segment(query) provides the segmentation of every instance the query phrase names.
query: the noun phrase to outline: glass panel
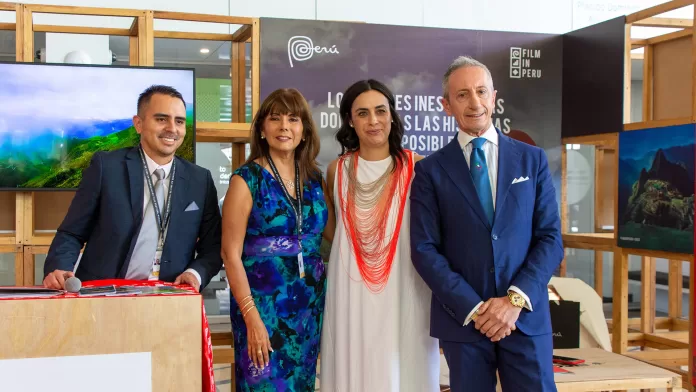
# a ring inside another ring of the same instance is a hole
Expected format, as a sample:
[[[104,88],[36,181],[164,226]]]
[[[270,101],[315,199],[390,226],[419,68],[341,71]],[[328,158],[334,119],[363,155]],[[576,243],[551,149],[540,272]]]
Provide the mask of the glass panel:
[[[207,316],[217,316],[221,315],[225,316],[229,316],[230,312],[230,291],[224,269],[223,269],[214,277],[205,289],[201,293],[204,300],[204,304]]]
[[[14,286],[18,283],[15,282],[15,253],[0,253],[0,286]]]
[[[34,254],[34,260],[35,265],[34,270],[34,280],[35,284],[40,284],[43,282],[44,272],[44,266],[47,255],[45,254]]]
[[[194,68],[196,77],[195,87],[196,121],[211,122],[231,122],[232,108],[231,83],[231,41],[214,41],[179,39],[156,38],[154,42],[155,67],[178,68]]]
[[[12,62],[16,60],[16,35],[15,31],[11,30],[0,30],[0,61],[5,62]],[[8,19],[2,17],[10,14],[6,12],[0,12],[0,24],[3,24],[3,19]]]
[[[129,51],[130,43],[128,37],[120,36],[81,34],[34,32],[34,62],[47,63],[63,63],[128,66],[129,61]]]
[[[227,190],[231,173],[232,147],[232,143],[216,143],[198,142],[196,145],[196,164],[210,170],[216,185],[217,195],[219,202],[220,208]]]
[[[566,178],[567,184],[568,226],[566,229],[568,233],[594,233],[594,174],[595,158],[594,160],[595,147],[592,145],[569,144],[565,146],[567,158],[567,174]]]

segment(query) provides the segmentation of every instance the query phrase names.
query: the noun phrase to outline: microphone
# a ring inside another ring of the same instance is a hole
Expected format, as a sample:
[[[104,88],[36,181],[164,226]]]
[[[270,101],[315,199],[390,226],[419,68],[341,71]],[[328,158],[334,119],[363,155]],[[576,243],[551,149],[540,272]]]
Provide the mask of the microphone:
[[[65,291],[72,293],[77,293],[80,291],[81,287],[81,280],[75,277],[68,277],[65,281],[64,287],[65,286]]]

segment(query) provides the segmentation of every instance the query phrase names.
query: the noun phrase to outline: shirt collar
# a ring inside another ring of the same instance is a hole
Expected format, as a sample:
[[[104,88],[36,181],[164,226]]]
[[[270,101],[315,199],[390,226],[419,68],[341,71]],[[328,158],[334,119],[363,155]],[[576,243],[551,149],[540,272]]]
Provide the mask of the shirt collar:
[[[486,139],[492,143],[497,146],[498,144],[498,134],[492,122],[488,129],[480,136]],[[460,130],[458,133],[458,140],[461,148],[464,149],[475,137],[465,132]]]
[[[164,170],[165,174],[164,178],[168,178],[174,158],[168,163],[164,165],[160,165],[150,158],[150,156],[143,150],[146,160],[148,168],[148,172],[151,176],[154,175],[155,170],[159,168],[165,169]]]

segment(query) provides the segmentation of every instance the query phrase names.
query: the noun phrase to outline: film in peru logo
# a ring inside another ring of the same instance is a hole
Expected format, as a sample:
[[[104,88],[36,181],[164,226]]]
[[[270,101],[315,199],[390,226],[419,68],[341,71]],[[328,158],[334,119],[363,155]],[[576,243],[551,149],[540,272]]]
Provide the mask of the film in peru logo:
[[[319,46],[315,46],[310,38],[306,36],[293,36],[288,41],[288,54],[290,66],[294,67],[293,61],[306,61],[313,57],[316,54],[339,54],[339,52],[335,45],[331,46],[330,48]]]
[[[516,47],[510,47],[510,78],[541,78],[542,73],[540,69],[532,67],[533,63],[532,60],[541,59],[541,49],[527,49]]]

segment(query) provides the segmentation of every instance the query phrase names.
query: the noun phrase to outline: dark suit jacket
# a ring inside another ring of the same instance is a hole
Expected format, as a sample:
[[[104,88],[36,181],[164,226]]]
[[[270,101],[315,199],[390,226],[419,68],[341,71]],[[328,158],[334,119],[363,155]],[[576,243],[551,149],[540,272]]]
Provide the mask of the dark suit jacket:
[[[44,276],[57,269],[71,271],[84,244],[87,243],[75,276],[84,281],[125,277],[130,259],[143,219],[144,193],[146,189],[141,158],[137,148],[126,148],[114,151],[95,153],[88,168],[84,171],[82,181],[67,213],[50,247],[44,268]],[[160,280],[172,282],[189,267],[195,269],[202,278],[201,290],[222,267],[221,250],[221,217],[217,202],[217,193],[210,171],[176,157],[176,170],[172,195],[172,211],[160,268]],[[184,211],[194,201],[199,209],[192,211]]]
[[[506,296],[511,285],[518,287],[531,299],[532,311],[522,310],[516,325],[521,332],[530,335],[551,333],[547,286],[552,275],[564,257],[556,193],[549,170],[546,155],[542,149],[512,139],[499,132],[499,163],[495,213],[492,227],[488,222],[478,197],[462,150],[456,137],[442,149],[416,164],[411,193],[411,238],[412,260],[416,269],[433,292],[431,311],[431,335],[447,341],[467,342],[485,338],[474,326],[474,321],[463,327],[466,318],[477,304],[490,298]],[[513,180],[528,176],[528,180],[513,184]]]

